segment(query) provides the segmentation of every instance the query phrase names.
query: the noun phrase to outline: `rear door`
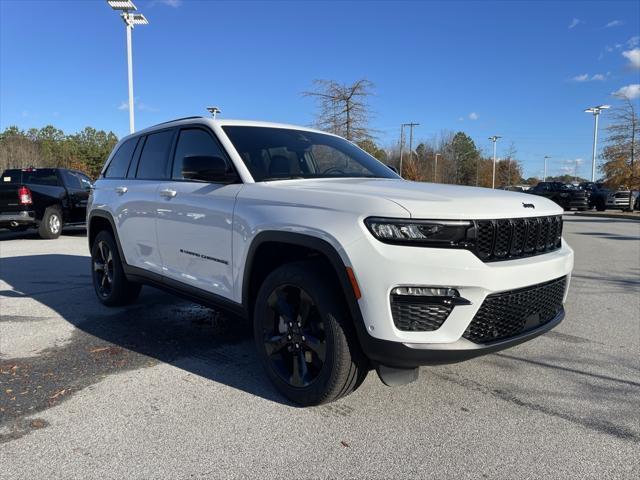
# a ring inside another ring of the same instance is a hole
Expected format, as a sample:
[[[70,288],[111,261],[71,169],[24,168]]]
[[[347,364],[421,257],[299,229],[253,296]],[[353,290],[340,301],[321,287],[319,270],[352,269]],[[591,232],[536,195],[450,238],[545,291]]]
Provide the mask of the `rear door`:
[[[132,161],[127,173],[127,178],[123,183],[124,189],[120,189],[119,193],[121,200],[115,213],[121,244],[128,264],[160,275],[162,271],[162,262],[157,242],[156,229],[157,212],[159,201],[157,192],[161,183],[169,179],[169,157],[172,146],[175,129],[171,128],[154,132],[140,138],[135,150]]]
[[[206,127],[190,127],[180,129],[176,144],[170,181],[162,182],[158,192],[158,211],[157,221],[158,243],[163,263],[163,273],[168,281],[175,280],[228,298],[232,296],[231,246],[233,223],[233,211],[236,197],[242,184],[211,183],[184,179],[182,175],[183,158],[188,155],[218,156],[224,158],[231,167],[229,159],[213,133]]]

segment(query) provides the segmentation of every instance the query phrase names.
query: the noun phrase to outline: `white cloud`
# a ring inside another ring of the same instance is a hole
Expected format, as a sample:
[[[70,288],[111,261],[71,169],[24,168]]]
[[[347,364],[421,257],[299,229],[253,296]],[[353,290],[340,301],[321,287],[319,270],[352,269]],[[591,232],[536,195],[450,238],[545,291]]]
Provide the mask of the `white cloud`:
[[[630,66],[634,68],[635,69],[640,69],[640,48],[633,48],[633,49],[626,51],[622,52],[622,55],[629,60]]]
[[[639,45],[640,43],[640,36],[633,36],[635,37],[631,37],[626,43],[629,48],[633,48]]]
[[[635,99],[640,97],[640,84],[632,84],[625,86],[612,93],[613,96],[627,98],[631,100]]]
[[[575,158],[577,159],[572,159],[562,160],[562,165],[560,169],[563,174],[573,175],[580,172],[580,167],[585,161],[581,158]]]
[[[169,6],[174,8],[178,8],[183,4],[182,0],[153,0],[148,6],[152,7],[159,4]]]
[[[458,121],[461,122],[465,121],[464,120],[464,117],[458,117]]]
[[[134,98],[134,106],[135,110],[139,111],[158,112],[158,109],[147,104],[139,102],[138,98]],[[128,101],[122,101],[120,105],[118,106],[118,110],[127,111],[129,110],[129,106]]]
[[[572,29],[574,28],[581,23],[584,23],[579,19],[574,17],[568,27],[568,29]]]
[[[589,75],[588,73],[578,75],[572,78],[573,81],[578,82],[599,81],[603,81],[607,79],[610,74],[610,72],[605,73],[607,74],[598,73],[593,75]]]
[[[602,28],[609,28],[613,27],[620,26],[624,23],[623,22],[619,20],[613,20],[609,22]]]
[[[477,120],[479,119],[479,115],[475,112],[471,112],[468,114],[468,118],[471,120]]]

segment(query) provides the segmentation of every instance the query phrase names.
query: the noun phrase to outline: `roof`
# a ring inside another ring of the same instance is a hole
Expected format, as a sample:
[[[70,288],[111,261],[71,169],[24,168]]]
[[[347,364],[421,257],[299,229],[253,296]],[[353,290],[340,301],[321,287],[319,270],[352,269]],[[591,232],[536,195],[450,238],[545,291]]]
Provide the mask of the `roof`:
[[[214,118],[202,116],[191,116],[167,121],[145,128],[128,136],[137,135],[162,128],[167,128],[181,125],[197,123],[221,126],[247,126],[269,128],[284,128],[305,131],[313,132],[332,135],[332,134],[308,127],[290,124],[271,122],[247,120],[243,120]]]

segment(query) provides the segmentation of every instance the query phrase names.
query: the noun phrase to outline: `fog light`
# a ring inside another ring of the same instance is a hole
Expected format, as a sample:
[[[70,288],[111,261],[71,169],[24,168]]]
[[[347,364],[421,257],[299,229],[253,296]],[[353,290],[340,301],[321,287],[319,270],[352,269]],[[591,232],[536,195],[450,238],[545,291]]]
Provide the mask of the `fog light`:
[[[406,287],[394,287],[391,292],[392,295],[409,296],[446,297],[458,297],[460,296],[458,291],[452,288],[421,287],[408,286]]]

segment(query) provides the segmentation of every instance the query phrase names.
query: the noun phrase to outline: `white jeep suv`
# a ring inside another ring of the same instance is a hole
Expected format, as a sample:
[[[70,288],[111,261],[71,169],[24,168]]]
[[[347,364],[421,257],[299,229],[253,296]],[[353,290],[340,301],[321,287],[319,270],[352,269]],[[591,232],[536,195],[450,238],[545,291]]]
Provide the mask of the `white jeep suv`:
[[[93,281],[98,298],[106,305],[122,305],[135,300],[142,284],[149,284],[215,308],[233,312],[252,320],[257,350],[270,379],[286,397],[302,405],[313,405],[334,400],[356,389],[372,367],[386,385],[398,385],[417,378],[418,366],[457,362],[522,343],[556,326],[564,316],[563,306],[573,265],[573,251],[562,239],[562,209],[545,198],[505,191],[405,181],[388,167],[343,138],[307,128],[277,124],[192,117],[161,124],[123,138],[114,149],[92,191],[88,209],[88,236],[92,259]]]

